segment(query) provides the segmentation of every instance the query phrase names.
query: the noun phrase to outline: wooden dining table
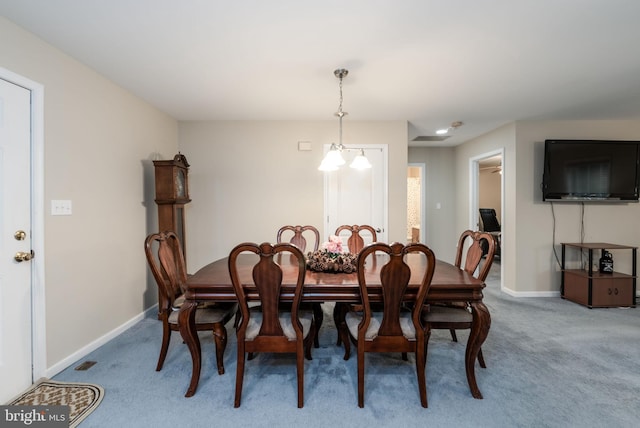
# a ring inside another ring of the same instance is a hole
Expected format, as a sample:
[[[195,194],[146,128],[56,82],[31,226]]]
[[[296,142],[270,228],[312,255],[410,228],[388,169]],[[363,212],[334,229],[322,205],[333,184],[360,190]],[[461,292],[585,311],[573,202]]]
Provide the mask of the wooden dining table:
[[[452,264],[438,260],[435,269],[431,284],[425,303],[452,302],[469,302],[473,316],[472,326],[467,343],[465,355],[465,364],[467,380],[473,397],[481,400],[482,395],[477,385],[475,374],[475,364],[479,351],[489,332],[491,321],[489,311],[483,303],[483,294],[484,282]],[[213,302],[235,301],[236,297],[228,269],[228,258],[222,258],[207,265],[188,277],[185,292],[185,302],[181,307],[179,314],[180,334],[190,350],[192,361],[192,377],[185,396],[190,397],[194,395],[198,385],[201,368],[201,347],[195,324],[195,309],[199,303]],[[303,302],[337,302],[360,303],[360,292],[356,273],[329,273],[307,270],[304,285]],[[283,270],[282,292],[284,301],[292,301],[295,284],[296,268],[290,261],[288,256],[275,258]],[[252,291],[253,282],[251,272],[255,262],[255,256],[241,254],[238,259],[238,269],[240,278],[250,299],[258,300],[257,292]],[[416,254],[409,254],[406,259],[412,273],[406,297],[414,300],[416,291],[421,278],[421,263],[425,263],[424,258]],[[374,259],[371,266],[367,270],[367,281],[372,301],[376,301],[376,286],[380,289],[379,268],[385,264]]]

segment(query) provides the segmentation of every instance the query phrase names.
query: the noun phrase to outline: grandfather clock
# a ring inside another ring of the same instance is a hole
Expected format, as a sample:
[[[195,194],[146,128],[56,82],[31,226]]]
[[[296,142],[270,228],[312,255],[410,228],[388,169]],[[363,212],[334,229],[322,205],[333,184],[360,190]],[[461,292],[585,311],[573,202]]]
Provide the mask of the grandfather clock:
[[[186,247],[185,242],[185,220],[184,205],[190,202],[188,187],[188,171],[189,165],[185,156],[179,153],[171,160],[157,160],[153,161],[155,169],[155,181],[156,197],[155,201],[158,206],[158,213],[159,231],[165,231],[170,230],[175,232],[181,241],[184,251]]]

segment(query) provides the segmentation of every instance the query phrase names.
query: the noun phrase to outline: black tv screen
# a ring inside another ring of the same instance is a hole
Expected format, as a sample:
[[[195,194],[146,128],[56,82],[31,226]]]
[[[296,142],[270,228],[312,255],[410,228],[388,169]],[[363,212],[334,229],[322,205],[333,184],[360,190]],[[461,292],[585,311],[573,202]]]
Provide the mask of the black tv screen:
[[[544,201],[604,201],[637,202],[639,198],[640,165],[640,142],[636,141],[569,140],[545,140],[544,167],[542,189]]]

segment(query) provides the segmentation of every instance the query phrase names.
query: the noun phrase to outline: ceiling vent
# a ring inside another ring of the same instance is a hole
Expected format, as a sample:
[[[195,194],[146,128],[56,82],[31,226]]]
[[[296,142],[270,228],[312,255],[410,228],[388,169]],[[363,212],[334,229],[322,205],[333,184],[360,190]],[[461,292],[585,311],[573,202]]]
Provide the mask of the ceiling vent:
[[[427,141],[425,142],[432,141],[443,141],[450,137],[451,136],[445,135],[439,135],[435,136],[419,136],[415,137],[412,141],[419,141],[417,142],[423,141]]]

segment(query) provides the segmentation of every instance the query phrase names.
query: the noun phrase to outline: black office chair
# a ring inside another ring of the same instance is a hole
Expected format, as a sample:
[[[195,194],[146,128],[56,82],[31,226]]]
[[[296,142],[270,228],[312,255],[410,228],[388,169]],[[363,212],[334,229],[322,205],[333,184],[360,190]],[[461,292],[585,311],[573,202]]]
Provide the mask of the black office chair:
[[[479,208],[480,217],[481,217],[482,226],[481,230],[489,233],[495,237],[496,247],[494,256],[500,257],[501,251],[501,226],[497,218],[495,209],[491,208]],[[481,246],[483,251],[483,256],[487,254],[488,248],[488,243],[484,242],[481,242]]]

